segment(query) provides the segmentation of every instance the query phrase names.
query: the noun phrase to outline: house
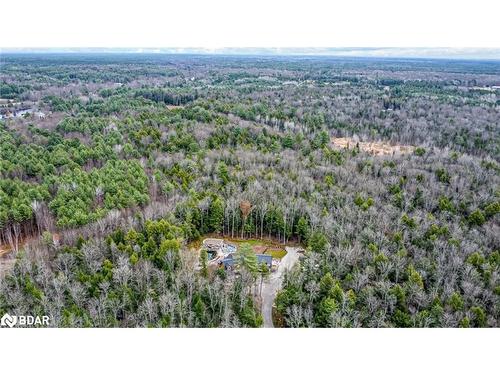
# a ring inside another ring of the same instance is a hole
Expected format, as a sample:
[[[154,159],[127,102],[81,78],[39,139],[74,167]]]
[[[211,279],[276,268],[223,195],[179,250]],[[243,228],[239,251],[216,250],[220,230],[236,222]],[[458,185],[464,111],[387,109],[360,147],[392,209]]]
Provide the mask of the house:
[[[273,257],[271,255],[265,254],[257,254],[257,259],[259,264],[264,263],[270,268],[271,270]]]

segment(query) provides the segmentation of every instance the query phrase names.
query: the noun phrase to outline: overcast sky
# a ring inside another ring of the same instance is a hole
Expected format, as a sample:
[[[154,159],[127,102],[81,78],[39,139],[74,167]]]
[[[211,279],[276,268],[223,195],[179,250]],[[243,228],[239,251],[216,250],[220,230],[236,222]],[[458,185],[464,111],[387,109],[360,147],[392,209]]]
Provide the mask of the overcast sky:
[[[175,1],[131,0],[114,1],[104,0],[23,0],[15,6],[3,9],[0,38],[0,47],[202,47],[206,48],[229,47],[490,47],[500,47],[500,0],[451,1],[445,0],[358,0],[330,1],[310,0],[295,1],[257,0],[179,0]]]

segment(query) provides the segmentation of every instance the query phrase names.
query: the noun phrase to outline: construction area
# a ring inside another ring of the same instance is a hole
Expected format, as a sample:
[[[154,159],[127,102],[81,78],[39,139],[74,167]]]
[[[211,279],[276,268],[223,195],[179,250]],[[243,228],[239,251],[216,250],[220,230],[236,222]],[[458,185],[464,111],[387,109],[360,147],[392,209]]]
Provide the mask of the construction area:
[[[393,155],[400,155],[412,153],[416,147],[407,145],[391,145],[390,143],[381,141],[372,141],[368,142],[360,141],[355,138],[347,137],[340,138],[332,138],[331,141],[333,146],[338,149],[352,149],[359,148],[360,151],[366,152],[376,156]]]

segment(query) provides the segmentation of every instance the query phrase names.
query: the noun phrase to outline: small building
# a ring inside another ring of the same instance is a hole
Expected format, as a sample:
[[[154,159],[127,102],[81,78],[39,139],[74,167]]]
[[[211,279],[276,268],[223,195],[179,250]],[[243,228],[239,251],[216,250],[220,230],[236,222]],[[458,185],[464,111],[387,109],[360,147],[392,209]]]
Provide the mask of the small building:
[[[258,253],[257,258],[259,264],[264,263],[271,269],[272,265],[273,258],[271,255],[265,254],[259,254]]]
[[[235,264],[235,260],[234,260],[232,255],[229,255],[229,256],[222,260],[219,264],[224,267],[225,270],[230,270],[234,268]]]

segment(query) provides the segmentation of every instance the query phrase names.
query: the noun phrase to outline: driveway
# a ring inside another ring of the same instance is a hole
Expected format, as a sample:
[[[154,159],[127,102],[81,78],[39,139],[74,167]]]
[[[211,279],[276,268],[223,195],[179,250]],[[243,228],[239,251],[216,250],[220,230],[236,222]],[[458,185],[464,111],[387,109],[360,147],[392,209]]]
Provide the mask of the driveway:
[[[268,280],[263,283],[262,290],[262,312],[264,323],[264,328],[273,328],[272,309],[277,292],[281,289],[282,278],[286,270],[290,270],[298,260],[301,254],[298,252],[301,248],[286,247],[287,254],[282,259],[276,271],[270,274]]]

